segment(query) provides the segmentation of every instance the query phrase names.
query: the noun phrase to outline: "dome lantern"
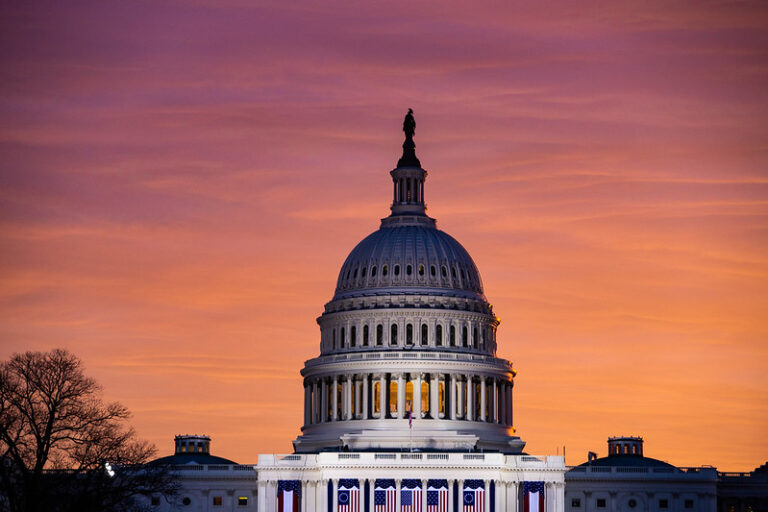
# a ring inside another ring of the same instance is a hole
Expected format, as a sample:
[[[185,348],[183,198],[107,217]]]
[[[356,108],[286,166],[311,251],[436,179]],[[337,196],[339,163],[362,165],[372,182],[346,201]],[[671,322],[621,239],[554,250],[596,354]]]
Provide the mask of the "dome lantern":
[[[426,216],[426,206],[424,200],[424,184],[427,173],[421,166],[420,162],[415,153],[415,145],[413,138],[415,131],[415,121],[413,117],[413,110],[409,109],[404,119],[403,128],[405,135],[405,140],[403,144],[403,153],[397,164],[396,168],[390,172],[393,180],[393,191],[392,216],[412,215],[419,216]]]

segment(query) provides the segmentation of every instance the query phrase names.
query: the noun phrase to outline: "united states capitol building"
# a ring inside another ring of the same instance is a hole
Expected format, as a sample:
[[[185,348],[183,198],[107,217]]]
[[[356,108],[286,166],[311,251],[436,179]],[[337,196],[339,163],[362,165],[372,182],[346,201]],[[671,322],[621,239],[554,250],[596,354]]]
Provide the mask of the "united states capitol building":
[[[641,438],[612,438],[607,457],[593,457],[573,469],[565,466],[564,456],[529,454],[522,439],[515,435],[513,410],[514,370],[512,363],[497,356],[498,319],[484,293],[480,272],[464,247],[427,215],[425,188],[427,174],[415,153],[413,116],[410,110],[404,121],[403,154],[390,174],[392,180],[391,213],[350,252],[339,273],[335,292],[317,320],[320,328],[319,354],[301,368],[304,393],[302,433],[293,442],[294,454],[260,454],[256,465],[239,464],[212,455],[208,436],[176,436],[174,455],[157,460],[178,473],[182,490],[171,501],[155,496],[148,505],[158,511],[384,512],[619,511],[701,511],[748,512],[744,496],[733,498],[738,507],[718,506],[719,473],[713,468],[680,468],[644,456]]]

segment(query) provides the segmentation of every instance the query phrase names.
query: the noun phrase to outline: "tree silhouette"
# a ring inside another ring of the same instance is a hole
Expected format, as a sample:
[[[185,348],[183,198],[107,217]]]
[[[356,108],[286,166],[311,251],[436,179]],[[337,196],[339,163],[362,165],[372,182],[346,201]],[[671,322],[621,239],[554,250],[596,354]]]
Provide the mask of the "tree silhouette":
[[[14,355],[10,360],[0,363],[0,509],[12,512],[133,510],[133,497],[140,495],[174,494],[177,485],[172,474],[163,468],[144,465],[155,455],[155,448],[146,442],[137,439],[134,430],[127,425],[129,411],[118,403],[104,403],[101,398],[101,388],[95,380],[84,375],[81,361],[68,351],[58,349],[48,352],[29,352]]]

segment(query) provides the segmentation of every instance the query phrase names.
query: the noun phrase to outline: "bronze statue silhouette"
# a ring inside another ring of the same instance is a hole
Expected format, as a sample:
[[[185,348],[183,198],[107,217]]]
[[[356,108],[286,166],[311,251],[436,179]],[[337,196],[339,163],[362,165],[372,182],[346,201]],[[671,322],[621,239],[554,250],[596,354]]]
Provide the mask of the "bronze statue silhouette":
[[[416,124],[413,115],[413,109],[409,108],[404,120],[403,126],[403,130],[407,138],[411,138],[414,136]]]
[[[413,140],[416,124],[413,114],[413,110],[409,108],[403,123],[403,130],[405,134],[405,140],[403,144],[403,154],[398,163],[398,167],[421,167],[420,162],[416,156],[415,151],[415,144]]]

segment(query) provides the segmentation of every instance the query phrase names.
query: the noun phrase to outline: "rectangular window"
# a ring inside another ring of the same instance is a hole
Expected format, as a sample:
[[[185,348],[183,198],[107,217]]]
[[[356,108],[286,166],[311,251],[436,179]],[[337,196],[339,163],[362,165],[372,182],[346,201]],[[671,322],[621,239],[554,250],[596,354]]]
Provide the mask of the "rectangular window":
[[[684,502],[684,508],[687,509],[693,509],[694,507],[694,500],[690,499],[686,499]]]
[[[580,508],[580,499],[572,499],[571,507],[574,508]]]
[[[221,496],[214,496],[212,500],[213,507],[214,506],[222,506],[223,504],[223,500]]]
[[[247,506],[248,504],[248,497],[247,497],[242,496],[238,497],[238,506]]]
[[[660,499],[659,502],[659,508],[662,509],[668,509],[668,500],[666,499]]]
[[[606,501],[604,498],[600,498],[596,500],[597,509],[598,508],[605,508],[606,506]]]

